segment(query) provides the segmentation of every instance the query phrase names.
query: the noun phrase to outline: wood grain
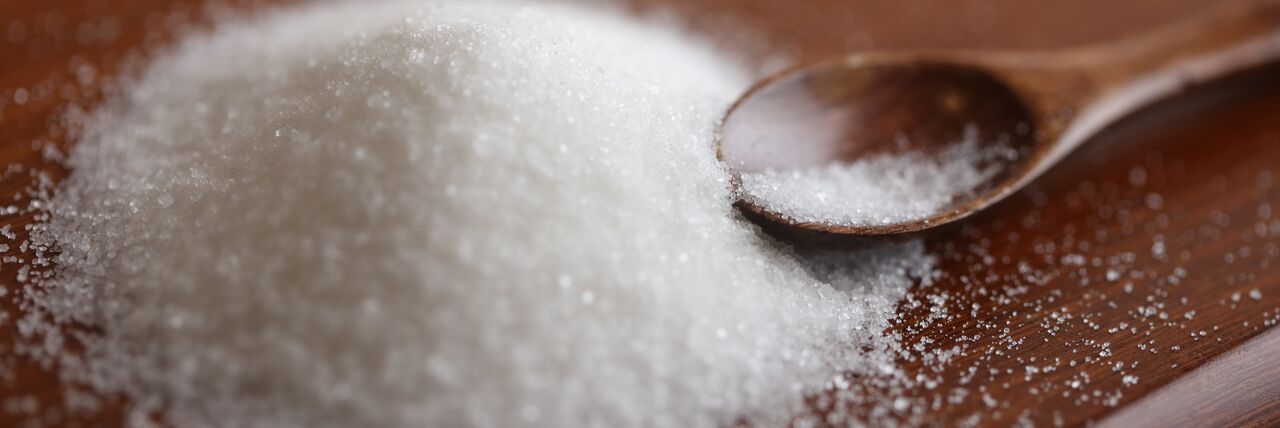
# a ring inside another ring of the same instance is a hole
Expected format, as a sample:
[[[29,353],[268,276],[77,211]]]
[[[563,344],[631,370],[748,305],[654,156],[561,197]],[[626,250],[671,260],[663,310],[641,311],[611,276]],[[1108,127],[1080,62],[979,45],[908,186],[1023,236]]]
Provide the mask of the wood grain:
[[[1218,357],[1201,368],[1186,375],[1119,411],[1103,421],[1099,428],[1194,426],[1280,426],[1280,400],[1275,399],[1280,393],[1280,358],[1275,358],[1274,351],[1280,348],[1280,330],[1272,329],[1256,338]]]
[[[1280,88],[1273,68],[1192,97],[1175,100],[1105,131],[1031,187],[961,226],[930,238],[929,247],[940,256],[942,275],[932,286],[913,289],[893,330],[912,351],[900,363],[906,371],[936,380],[899,391],[879,391],[877,384],[854,384],[868,393],[899,394],[931,404],[903,419],[929,425],[1011,426],[1021,420],[1043,426],[1080,426],[1094,421],[1119,426],[1276,424],[1280,409],[1274,324],[1280,311],[1280,225],[1264,206],[1280,204],[1280,160]],[[801,3],[771,0],[637,0],[637,8],[672,7],[734,47],[749,52],[787,55],[783,64],[864,49],[953,48],[1054,48],[1134,34],[1201,12],[1210,4],[1195,0],[1076,1],[952,0],[812,0]],[[55,114],[71,104],[93,105],[100,84],[65,86],[82,78],[83,64],[93,66],[95,83],[119,72],[130,53],[162,46],[173,32],[200,22],[205,10],[198,0],[0,0],[0,158],[5,164],[44,165],[38,147],[65,145]],[[0,379],[0,408],[35,396],[39,410],[59,409],[64,389],[50,372],[5,351],[0,362],[18,369],[12,378]],[[119,426],[123,408],[118,400],[89,415],[41,411],[32,416],[0,411],[0,427],[40,422],[48,426]],[[0,194],[7,198],[31,182],[26,174],[8,174],[0,183]],[[922,364],[922,357],[959,347],[947,364]],[[12,343],[14,323],[0,323],[0,344]],[[753,41],[730,37],[736,27],[761,35]],[[12,285],[14,265],[0,265],[0,280]],[[963,400],[945,399],[960,386],[970,392]],[[843,411],[864,416],[872,407],[853,405]],[[1028,375],[1028,366],[1055,366],[1056,370]],[[1117,268],[1107,261],[1127,254],[1133,259]],[[1123,270],[1123,280],[1109,280],[1108,267]],[[232,8],[259,9],[263,2],[241,2]],[[30,218],[7,218],[3,224],[21,226]],[[812,407],[830,413],[818,395]],[[25,103],[15,103],[17,89],[25,90]],[[1201,399],[1207,392],[1227,399]],[[4,309],[18,311],[6,298]],[[940,310],[951,316],[933,320]],[[1125,386],[1125,375],[1138,379]]]

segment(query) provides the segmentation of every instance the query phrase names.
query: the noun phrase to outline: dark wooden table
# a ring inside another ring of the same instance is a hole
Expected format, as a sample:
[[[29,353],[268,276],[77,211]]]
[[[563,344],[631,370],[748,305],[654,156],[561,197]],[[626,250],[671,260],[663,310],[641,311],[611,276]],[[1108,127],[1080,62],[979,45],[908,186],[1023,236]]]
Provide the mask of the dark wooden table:
[[[1008,426],[1027,421],[1036,425],[1179,426],[1280,425],[1280,330],[1270,328],[1280,320],[1280,69],[1270,68],[1163,104],[1109,129],[1028,190],[962,226],[929,238],[930,248],[940,256],[942,274],[933,286],[912,290],[892,331],[909,348],[900,365],[918,381],[903,390],[853,378],[849,387],[867,395],[892,394],[925,403],[918,413],[899,416],[906,421],[935,425]],[[1215,4],[1196,0],[1062,1],[988,0],[914,0],[895,2],[868,0],[642,0],[638,8],[672,7],[729,45],[759,55],[779,55],[783,64],[856,50],[930,47],[1044,49],[1122,37],[1202,12]],[[196,0],[5,0],[0,3],[0,162],[40,167],[64,174],[39,156],[42,147],[67,147],[56,114],[72,106],[92,107],[104,83],[134,58],[166,43],[174,33],[205,21],[203,2]],[[0,380],[0,427],[39,421],[51,426],[115,426],[121,423],[120,399],[92,414],[70,415],[59,412],[63,388],[51,372],[0,348],[0,362],[14,373]],[[822,396],[809,397],[815,412],[865,416],[871,407],[854,404],[835,409]],[[27,174],[9,174],[0,183],[0,195],[7,199],[31,183]],[[13,342],[14,322],[0,322],[0,347]],[[262,0],[223,2],[232,9],[264,8]],[[15,265],[0,265],[0,280],[13,285]],[[17,230],[31,218],[4,219]],[[15,316],[18,310],[7,298],[0,306]],[[8,412],[31,406],[36,416]],[[727,35],[754,32],[752,40]]]

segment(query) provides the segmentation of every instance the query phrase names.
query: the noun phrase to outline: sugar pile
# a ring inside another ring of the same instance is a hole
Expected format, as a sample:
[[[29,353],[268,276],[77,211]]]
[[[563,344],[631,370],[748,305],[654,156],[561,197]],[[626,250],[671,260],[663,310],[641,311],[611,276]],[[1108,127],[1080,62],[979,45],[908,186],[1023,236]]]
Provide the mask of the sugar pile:
[[[873,156],[850,163],[834,163],[824,166],[785,169],[741,174],[740,193],[745,200],[798,222],[859,226],[887,225],[914,221],[939,213],[959,198],[970,194],[1001,171],[1003,163],[990,160],[1017,155],[1009,146],[995,145],[980,147],[975,128],[969,128],[963,140],[932,154],[917,151]]]
[[[803,397],[840,370],[882,375],[891,368],[893,340],[880,336],[906,288],[932,266],[919,242],[816,257],[813,265],[759,235],[732,210],[728,176],[710,148],[715,119],[748,82],[739,65],[671,28],[568,5],[455,1],[322,2],[223,25],[210,34],[191,36],[155,62],[116,98],[87,118],[68,163],[73,173],[47,202],[48,220],[35,226],[29,247],[52,273],[24,278],[26,352],[58,363],[66,379],[130,397],[136,417],[159,409],[174,426],[716,426],[744,418],[767,424],[788,419]],[[84,352],[67,352],[67,342],[83,343]]]

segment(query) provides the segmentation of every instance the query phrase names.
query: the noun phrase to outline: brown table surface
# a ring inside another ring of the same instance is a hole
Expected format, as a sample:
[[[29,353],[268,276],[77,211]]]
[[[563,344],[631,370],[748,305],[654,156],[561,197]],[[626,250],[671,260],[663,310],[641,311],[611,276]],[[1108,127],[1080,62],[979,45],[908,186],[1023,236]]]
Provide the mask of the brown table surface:
[[[1280,82],[1280,70],[1272,68],[1159,105],[1109,129],[1030,188],[963,226],[929,237],[929,247],[940,256],[942,275],[933,286],[913,289],[893,330],[910,350],[900,365],[920,382],[902,390],[887,390],[881,383],[852,379],[851,388],[866,394],[895,394],[924,403],[899,419],[931,425],[1009,426],[1028,421],[1039,426],[1280,425],[1280,331],[1270,328],[1280,320]],[[641,8],[672,7],[712,34],[753,33],[754,42],[724,38],[754,53],[771,55],[785,63],[868,49],[935,48],[1045,49],[1113,39],[1193,16],[1218,4],[1252,1],[1142,0],[911,0],[891,2],[874,0],[636,0]],[[115,75],[130,56],[164,44],[171,34],[206,16],[200,0],[0,0],[0,162],[57,169],[41,159],[36,143],[66,144],[55,114],[71,105],[93,106],[103,76]],[[51,372],[0,348],[0,364],[13,369],[13,376],[0,378],[0,427],[40,422],[50,426],[117,426],[121,419],[119,400],[90,416],[59,413],[63,389]],[[809,398],[815,412],[865,416],[870,407],[852,405],[835,410],[821,394]],[[0,180],[0,195],[13,195],[31,181],[20,173]],[[0,346],[13,342],[14,322],[0,322]],[[0,280],[13,285],[15,264],[0,265]],[[237,7],[254,8],[273,1],[236,1]],[[945,363],[920,363],[953,350]],[[35,416],[18,412],[34,397]],[[5,218],[2,223],[20,226],[31,219]],[[17,309],[7,298],[0,306],[15,314]]]

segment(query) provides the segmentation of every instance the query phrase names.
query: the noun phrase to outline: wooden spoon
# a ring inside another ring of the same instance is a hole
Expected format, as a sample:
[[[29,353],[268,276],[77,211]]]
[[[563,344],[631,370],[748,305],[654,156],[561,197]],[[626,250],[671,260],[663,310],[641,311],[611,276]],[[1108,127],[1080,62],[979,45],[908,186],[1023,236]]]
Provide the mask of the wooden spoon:
[[[740,187],[740,174],[852,162],[873,155],[911,151],[935,153],[962,140],[967,128],[977,128],[979,143],[1012,145],[1017,154],[1001,161],[1000,172],[967,196],[961,196],[931,216],[893,224],[855,225],[795,221],[762,205],[741,198],[737,205],[749,218],[788,233],[829,238],[890,235],[917,232],[956,222],[996,203],[1028,184],[1089,138],[1112,123],[1153,102],[1223,76],[1269,63],[1280,57],[1280,2],[1223,9],[1190,22],[1121,42],[1048,53],[996,52],[892,52],[859,54],[787,70],[759,82],[730,108],[718,132],[718,156],[734,172],[735,186]]]

